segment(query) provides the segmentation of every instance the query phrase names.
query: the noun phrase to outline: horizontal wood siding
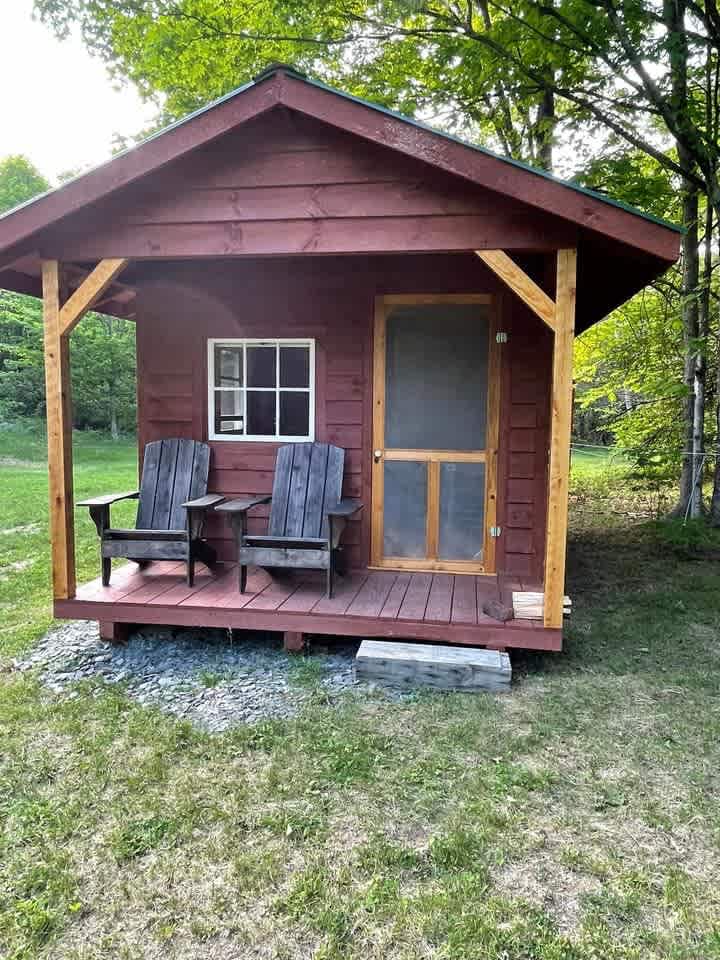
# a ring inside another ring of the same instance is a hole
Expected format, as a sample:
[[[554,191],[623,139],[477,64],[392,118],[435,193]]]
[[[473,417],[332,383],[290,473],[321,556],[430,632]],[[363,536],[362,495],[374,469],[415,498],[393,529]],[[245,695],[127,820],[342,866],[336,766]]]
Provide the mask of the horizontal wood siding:
[[[375,295],[387,293],[494,293],[501,297],[503,320],[500,326],[509,330],[509,342],[503,349],[503,384],[500,421],[498,522],[504,529],[498,545],[498,570],[535,580],[541,575],[544,534],[545,461],[547,442],[548,373],[551,342],[540,323],[499,289],[498,282],[474,255],[424,255],[420,256],[284,260],[209,261],[204,264],[178,263],[149,268],[138,296],[137,328],[140,443],[173,435],[207,440],[207,337],[314,337],[316,341],[316,438],[346,449],[343,496],[363,499],[367,509],[351,521],[343,538],[353,568],[369,563],[372,384],[372,320]],[[230,497],[269,494],[272,490],[277,444],[214,441],[208,489]],[[211,515],[206,530],[223,560],[234,560],[234,546],[227,520]],[[255,508],[248,527],[251,534],[266,534],[269,507]]]
[[[497,569],[520,580],[542,581],[546,517],[550,387],[552,348],[552,333],[518,300],[508,294],[505,299],[508,340],[505,356],[500,448],[503,506],[502,534]]]
[[[243,255],[470,250],[495,247],[542,250],[577,245],[577,227],[499,193],[475,186],[413,158],[343,132],[327,124],[278,108],[122,191],[50,232],[43,255],[59,246],[64,260],[121,256],[140,258]]]

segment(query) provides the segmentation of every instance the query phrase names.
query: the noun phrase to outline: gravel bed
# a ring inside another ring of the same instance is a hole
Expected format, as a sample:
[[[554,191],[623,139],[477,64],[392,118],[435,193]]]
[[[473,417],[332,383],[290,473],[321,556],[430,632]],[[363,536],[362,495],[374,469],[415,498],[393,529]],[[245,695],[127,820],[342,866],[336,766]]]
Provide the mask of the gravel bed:
[[[14,668],[20,671],[38,670],[41,681],[55,693],[76,696],[74,685],[79,681],[98,680],[108,684],[122,683],[128,695],[141,704],[158,707],[209,731],[219,732],[238,724],[293,717],[310,698],[321,692],[334,699],[350,691],[378,694],[397,700],[407,697],[406,693],[355,679],[354,658],[358,644],[334,641],[329,653],[313,652],[309,657],[285,653],[278,634],[232,633],[226,630],[143,627],[132,633],[126,645],[111,645],[99,639],[97,623],[74,621],[50,630],[24,658],[15,661]]]

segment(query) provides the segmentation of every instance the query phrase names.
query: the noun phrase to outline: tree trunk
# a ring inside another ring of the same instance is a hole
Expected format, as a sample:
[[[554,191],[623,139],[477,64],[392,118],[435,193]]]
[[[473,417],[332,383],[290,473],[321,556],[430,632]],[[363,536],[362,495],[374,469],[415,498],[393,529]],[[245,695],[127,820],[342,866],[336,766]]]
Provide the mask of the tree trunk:
[[[553,145],[556,119],[555,114],[555,98],[552,88],[546,88],[543,92],[538,108],[536,131],[537,152],[536,161],[539,167],[549,172],[553,172]]]
[[[682,318],[684,353],[684,381],[686,388],[686,395],[683,402],[682,425],[682,465],[679,486],[679,497],[671,515],[685,517],[688,513],[700,508],[694,493],[694,461],[699,458],[693,456],[694,450],[696,407],[696,374],[699,313],[697,293],[699,277],[698,224],[698,188],[686,179],[682,188],[682,211],[683,225],[686,230],[682,242]]]
[[[720,527],[720,356],[718,359],[716,373],[716,412],[715,433],[716,437],[715,452],[715,460],[713,488],[710,511],[710,524],[715,527]]]
[[[698,300],[698,333],[696,345],[693,398],[693,431],[692,446],[694,478],[690,507],[690,517],[700,517],[704,511],[703,490],[705,442],[704,420],[705,414],[707,350],[707,342],[710,320],[712,269],[713,210],[710,203],[706,201],[705,221],[703,243],[703,256],[701,290]]]
[[[117,413],[114,395],[111,395],[110,400],[110,429],[112,440],[119,440],[119,431],[117,417]]]

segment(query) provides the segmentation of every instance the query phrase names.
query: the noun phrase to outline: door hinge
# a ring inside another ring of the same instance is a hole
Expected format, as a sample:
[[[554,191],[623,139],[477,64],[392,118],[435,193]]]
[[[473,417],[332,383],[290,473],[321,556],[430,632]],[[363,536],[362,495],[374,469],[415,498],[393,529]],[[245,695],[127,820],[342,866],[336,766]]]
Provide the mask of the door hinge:
[[[508,336],[507,332],[501,331],[496,333],[496,342],[499,344],[508,342]]]
[[[502,531],[502,526],[491,526],[489,529],[490,537],[497,538],[501,535]]]

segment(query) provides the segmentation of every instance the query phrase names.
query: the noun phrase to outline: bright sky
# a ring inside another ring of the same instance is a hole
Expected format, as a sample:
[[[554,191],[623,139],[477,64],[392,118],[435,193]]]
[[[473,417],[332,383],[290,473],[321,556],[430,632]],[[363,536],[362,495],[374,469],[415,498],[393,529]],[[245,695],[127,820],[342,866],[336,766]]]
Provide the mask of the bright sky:
[[[2,35],[0,39],[0,158],[10,154],[25,154],[51,182],[67,170],[96,165],[111,156],[113,135],[117,133],[128,136],[136,134],[152,121],[155,111],[151,105],[143,104],[132,88],[115,89],[100,61],[92,58],[76,36],[60,43],[47,27],[32,19],[32,0],[0,0],[2,4]]]

